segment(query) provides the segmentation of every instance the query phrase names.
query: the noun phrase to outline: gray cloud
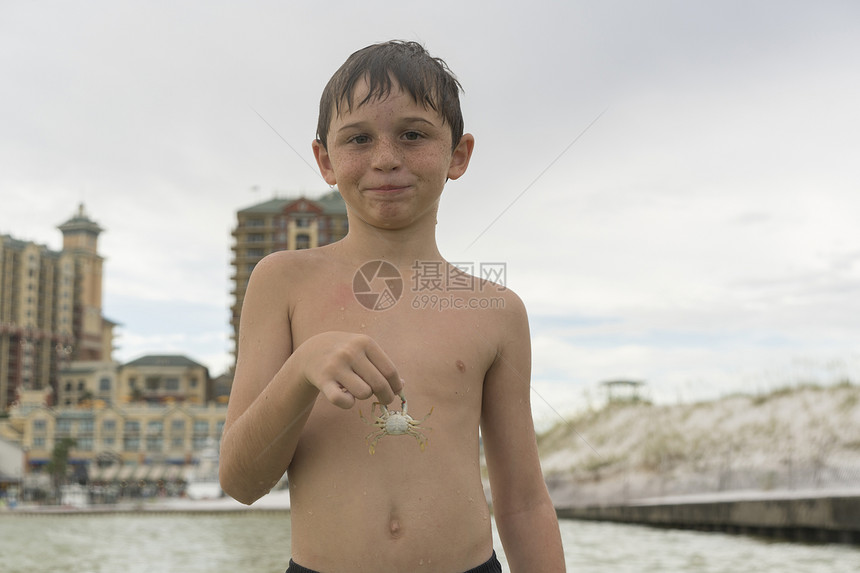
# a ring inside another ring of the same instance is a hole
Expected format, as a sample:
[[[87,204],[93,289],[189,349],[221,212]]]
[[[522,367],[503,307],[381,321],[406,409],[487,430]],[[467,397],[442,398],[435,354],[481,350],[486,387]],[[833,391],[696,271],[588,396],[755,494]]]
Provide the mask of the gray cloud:
[[[838,359],[859,342],[847,322],[857,305],[859,229],[851,214],[859,213],[860,97],[860,13],[856,2],[580,2],[494,3],[491,7],[443,1],[417,20],[408,2],[336,2],[320,5],[256,2],[243,6],[227,3],[4,3],[0,13],[0,232],[60,247],[56,225],[71,216],[80,200],[107,230],[101,239],[106,265],[106,313],[122,324],[129,353],[161,341],[195,340],[194,347],[218,370],[229,358],[215,331],[226,332],[230,234],[236,210],[280,192],[318,194],[327,188],[308,166],[319,92],[330,74],[352,50],[393,36],[419,40],[448,61],[465,85],[466,126],[478,139],[470,173],[447,188],[438,223],[440,247],[451,260],[507,261],[511,283],[535,315],[536,383],[563,384],[553,374],[573,356],[584,362],[561,369],[578,385],[630,373],[676,385],[700,378],[714,392],[801,355]],[[207,301],[183,322],[164,320],[162,333],[136,311],[155,302]],[[500,218],[501,213],[603,109],[607,113]],[[300,158],[258,117],[257,111],[300,153]],[[541,317],[554,316],[574,330],[561,330]],[[467,250],[477,233],[498,217],[486,234]],[[577,350],[597,339],[605,349]]]

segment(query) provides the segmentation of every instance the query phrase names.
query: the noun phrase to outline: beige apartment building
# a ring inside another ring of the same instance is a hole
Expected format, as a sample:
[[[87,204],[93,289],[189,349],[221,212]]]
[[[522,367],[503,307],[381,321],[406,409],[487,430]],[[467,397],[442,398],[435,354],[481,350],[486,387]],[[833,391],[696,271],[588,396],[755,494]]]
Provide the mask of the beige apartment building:
[[[238,338],[239,317],[249,278],[254,267],[265,256],[276,251],[304,249],[326,245],[341,239],[347,234],[348,228],[346,207],[338,190],[333,190],[315,200],[304,197],[276,198],[237,211],[237,225],[232,233],[234,238],[232,266],[233,298],[231,325],[233,329],[234,351]]]
[[[120,403],[138,402],[143,401],[150,404],[170,405],[175,404],[203,405],[214,399],[212,391],[213,385],[208,369],[204,366],[184,356],[178,355],[155,355],[140,358],[122,365],[118,371],[117,390]]]
[[[75,441],[69,457],[72,464],[83,464],[92,472],[107,460],[114,466],[150,466],[154,464],[188,464],[194,462],[202,447],[219,442],[226,414],[226,401],[216,402],[211,395],[213,384],[206,367],[184,356],[176,355],[154,355],[143,357],[123,365],[101,362],[78,362],[61,373],[58,406],[48,406],[51,389],[24,391],[15,406],[8,410],[8,417],[0,423],[0,437],[21,447],[27,470],[36,470],[50,460],[54,446],[66,437]]]
[[[0,409],[9,415],[0,422],[0,439],[21,449],[26,473],[36,472],[49,461],[55,446],[66,438],[73,440],[69,461],[77,469],[86,468],[90,482],[162,480],[193,467],[204,448],[210,451],[219,443],[225,420],[229,375],[216,385],[206,367],[182,355],[149,355],[122,365],[112,360],[114,323],[102,317],[102,258],[98,252],[98,238],[103,229],[87,216],[82,205],[76,215],[58,227],[63,235],[63,251],[55,252],[44,246],[0,236]],[[333,190],[316,199],[301,197],[273,199],[238,211],[233,246],[233,289],[232,326],[237,332],[240,309],[251,272],[258,261],[272,252],[323,246],[345,237],[348,228],[346,207],[338,191]]]
[[[196,457],[207,445],[219,443],[226,415],[226,406],[213,403],[206,405],[177,404],[172,406],[157,406],[138,403],[121,407],[96,405],[90,408],[50,408],[40,405],[26,405],[13,408],[8,423],[18,435],[28,468],[32,469],[48,463],[56,443],[66,437],[75,441],[69,457],[70,464],[85,464],[91,475],[102,465],[114,466],[117,472],[124,466],[131,467],[148,466],[149,477],[164,471],[159,465],[184,465],[193,463]],[[101,460],[112,462],[108,464],[95,463]]]
[[[50,460],[54,447],[66,437],[74,441],[69,462],[76,468],[85,468],[96,480],[161,479],[169,473],[192,467],[203,448],[218,444],[226,415],[226,397],[217,395],[208,368],[182,355],[149,355],[121,365],[112,359],[115,323],[102,317],[102,258],[97,249],[101,227],[89,218],[81,204],[75,216],[58,226],[63,235],[63,251],[55,252],[41,245],[0,235],[0,411],[7,415],[0,420],[0,437],[5,447],[20,450],[25,474],[36,472]],[[108,471],[123,472],[109,477]]]
[[[8,235],[0,235],[0,411],[4,411],[15,402],[22,391],[51,389],[55,395],[59,389],[59,373],[75,361],[97,362],[110,360],[114,323],[102,317],[102,271],[103,259],[98,252],[98,238],[103,229],[90,219],[82,204],[75,215],[58,227],[64,238],[62,251],[54,251],[43,245],[16,239]]]
[[[87,406],[89,402],[105,405],[121,405],[137,402],[143,402],[153,405],[166,405],[181,404],[202,405],[214,399],[213,382],[206,367],[182,355],[148,355],[122,365],[112,362],[74,362],[67,368],[61,371],[58,391],[54,403],[59,407]]]

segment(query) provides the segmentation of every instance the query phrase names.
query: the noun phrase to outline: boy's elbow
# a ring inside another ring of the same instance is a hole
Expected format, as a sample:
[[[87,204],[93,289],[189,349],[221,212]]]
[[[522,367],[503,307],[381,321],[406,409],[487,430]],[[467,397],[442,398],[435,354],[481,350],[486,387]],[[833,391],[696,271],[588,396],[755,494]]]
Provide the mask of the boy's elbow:
[[[247,506],[251,505],[261,496],[249,496],[233,495],[228,492],[228,494],[234,499]]]
[[[227,495],[245,505],[251,505],[266,493],[264,492],[256,492],[235,478],[231,471],[222,464],[219,468],[219,479],[221,488]]]
[[[257,492],[250,486],[247,473],[242,471],[241,463],[235,456],[236,448],[231,446],[229,426],[225,426],[222,438],[218,474],[221,490],[232,498],[246,505],[250,505],[267,492]]]
[[[236,489],[229,489],[222,485],[222,490],[229,496],[239,502],[247,506],[251,505],[261,497],[261,495],[255,495],[249,492]]]

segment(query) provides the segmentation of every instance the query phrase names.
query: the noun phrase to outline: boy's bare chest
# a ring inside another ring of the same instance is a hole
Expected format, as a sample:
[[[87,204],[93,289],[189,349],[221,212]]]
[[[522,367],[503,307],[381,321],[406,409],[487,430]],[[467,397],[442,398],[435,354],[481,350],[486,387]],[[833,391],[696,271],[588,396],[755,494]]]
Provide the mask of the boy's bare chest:
[[[401,290],[380,288],[380,282],[369,286],[379,292],[362,292],[363,285],[344,278],[326,283],[314,281],[303,291],[310,294],[292,305],[290,325],[294,348],[309,338],[322,332],[337,331],[361,333],[372,337],[393,361],[404,378],[419,376],[467,377],[481,380],[497,355],[499,331],[495,326],[496,314],[493,310],[467,308],[455,302],[463,297],[439,294],[435,304],[425,297],[417,296],[405,284]],[[444,308],[438,303],[443,295],[448,297]]]

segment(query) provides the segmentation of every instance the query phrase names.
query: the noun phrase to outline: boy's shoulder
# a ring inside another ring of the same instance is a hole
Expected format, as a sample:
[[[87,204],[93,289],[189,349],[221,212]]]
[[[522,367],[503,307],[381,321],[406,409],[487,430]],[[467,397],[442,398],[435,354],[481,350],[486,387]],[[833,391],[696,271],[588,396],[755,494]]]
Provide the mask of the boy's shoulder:
[[[257,289],[284,289],[290,285],[298,285],[303,278],[307,278],[325,266],[330,258],[326,253],[326,247],[318,247],[309,249],[276,251],[267,255],[257,262],[252,271],[249,283],[249,289],[252,285]]]
[[[495,297],[496,303],[504,313],[507,318],[517,321],[523,319],[527,320],[527,311],[523,301],[516,292],[505,286],[500,286],[498,291],[493,290],[490,296]]]
[[[454,268],[454,272],[460,277],[460,281],[468,281],[470,293],[478,295],[484,298],[494,298],[516,306],[522,306],[523,302],[517,294],[506,285],[506,269],[504,265],[500,264],[496,267],[482,265],[480,271],[480,276],[474,276],[453,264],[447,263]]]
[[[498,320],[519,322],[528,317],[524,303],[517,293],[506,285],[506,278],[504,272],[493,273],[482,269],[481,276],[474,276],[455,265],[448,263],[453,269],[447,294],[455,295],[460,298],[458,308],[483,311],[491,314]]]
[[[330,257],[326,254],[327,246],[313,248],[294,250],[283,250],[272,252],[261,259],[255,266],[253,272],[271,272],[303,266],[316,266],[324,262]]]

